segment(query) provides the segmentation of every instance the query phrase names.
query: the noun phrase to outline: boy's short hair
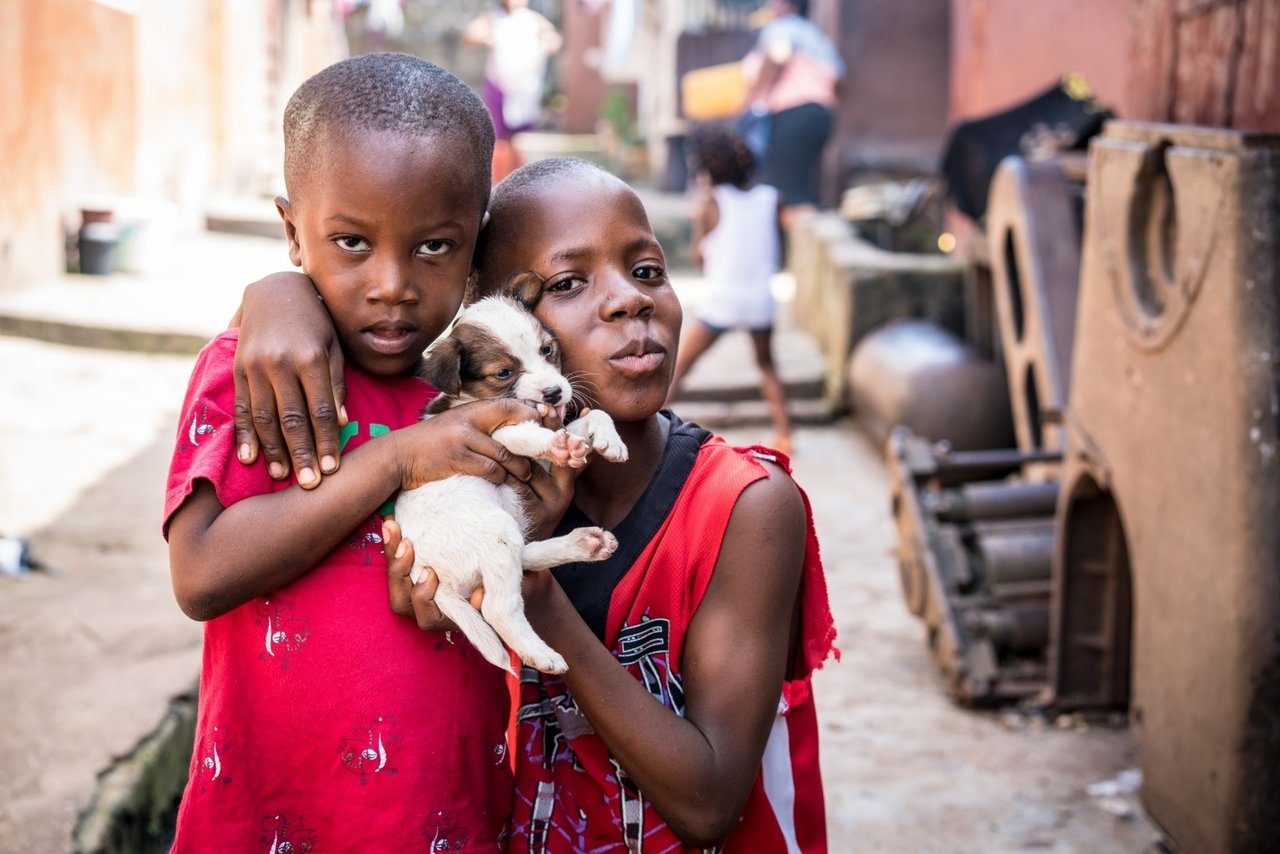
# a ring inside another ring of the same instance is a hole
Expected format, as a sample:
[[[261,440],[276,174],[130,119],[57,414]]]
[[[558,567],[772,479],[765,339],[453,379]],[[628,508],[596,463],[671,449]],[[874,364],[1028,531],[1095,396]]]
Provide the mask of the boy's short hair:
[[[690,139],[691,151],[690,160],[694,169],[707,171],[714,185],[727,184],[742,187],[749,181],[755,169],[755,158],[739,132],[726,126],[710,125],[699,128],[692,133]]]
[[[554,157],[532,162],[516,169],[494,187],[489,202],[490,221],[480,233],[475,252],[475,266],[482,276],[487,272],[489,255],[493,247],[502,245],[513,238],[520,227],[515,215],[520,205],[549,182],[568,176],[581,176],[625,184],[614,175],[596,163],[575,157]],[[469,303],[484,296],[499,284],[472,276],[463,302]]]
[[[456,138],[462,143],[458,150],[468,155],[458,163],[461,168],[469,167],[478,188],[483,191],[482,206],[489,194],[494,135],[492,120],[482,101],[463,81],[436,64],[408,54],[385,52],[360,55],[332,64],[303,82],[290,98],[283,115],[285,188],[292,201],[326,136],[335,132],[389,132],[407,137]]]

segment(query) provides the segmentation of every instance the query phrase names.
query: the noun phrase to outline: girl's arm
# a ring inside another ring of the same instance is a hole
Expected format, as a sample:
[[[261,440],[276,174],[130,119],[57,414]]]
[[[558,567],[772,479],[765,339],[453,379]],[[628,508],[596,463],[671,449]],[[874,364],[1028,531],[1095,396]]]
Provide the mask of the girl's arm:
[[[700,265],[704,262],[700,243],[706,235],[715,228],[719,220],[719,209],[713,193],[709,177],[705,171],[700,171],[696,176],[698,194],[692,217],[692,252],[695,263]]]
[[[224,508],[208,480],[198,480],[193,491],[172,516],[168,527],[171,574],[176,599],[184,612],[193,619],[206,621],[288,584],[322,561],[344,538],[400,488],[408,488],[455,474],[474,474],[498,483],[505,480],[512,455],[488,435],[500,426],[536,417],[538,411],[517,400],[494,400],[468,404],[369,441],[351,453],[342,469],[329,477],[327,487],[307,495],[297,484],[279,492],[253,496]]]

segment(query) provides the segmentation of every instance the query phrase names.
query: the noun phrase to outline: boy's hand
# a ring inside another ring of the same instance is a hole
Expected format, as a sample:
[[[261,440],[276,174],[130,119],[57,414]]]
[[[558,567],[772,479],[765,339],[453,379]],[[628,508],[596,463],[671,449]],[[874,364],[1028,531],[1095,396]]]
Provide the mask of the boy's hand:
[[[477,476],[496,484],[504,483],[511,477],[520,482],[528,482],[536,465],[527,458],[512,453],[490,435],[501,426],[537,419],[541,416],[536,406],[520,400],[505,398],[469,402],[437,414],[426,420],[388,434],[398,443],[394,456],[400,466],[401,488],[412,489],[427,482],[461,474]]]
[[[456,631],[457,626],[441,614],[433,599],[439,582],[434,572],[428,567],[416,585],[409,578],[415,560],[412,544],[402,538],[401,529],[393,519],[387,518],[383,526],[383,548],[388,570],[388,582],[390,605],[393,612],[399,615],[413,617],[423,631]],[[471,605],[479,611],[483,597],[483,588],[477,588],[470,598]]]
[[[261,451],[273,479],[287,478],[291,463],[300,485],[309,489],[319,485],[322,475],[337,471],[340,455],[339,428],[346,423],[342,352],[332,322],[308,277],[291,271],[270,275],[246,287],[239,318],[241,331],[234,364],[235,402],[235,434],[240,462],[253,463]]]

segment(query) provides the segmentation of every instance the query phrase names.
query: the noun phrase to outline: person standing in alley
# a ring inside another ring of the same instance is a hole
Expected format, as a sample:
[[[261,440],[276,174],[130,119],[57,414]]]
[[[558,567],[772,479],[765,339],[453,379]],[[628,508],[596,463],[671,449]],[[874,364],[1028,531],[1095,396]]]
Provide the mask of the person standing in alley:
[[[492,180],[496,183],[520,165],[513,141],[514,134],[534,128],[541,115],[543,90],[549,57],[561,49],[562,39],[555,26],[544,16],[529,8],[528,0],[500,0],[491,9],[471,21],[462,34],[465,42],[488,49],[483,95],[483,99],[492,116],[496,135]]]
[[[747,80],[749,115],[764,121],[767,135],[764,144],[761,180],[778,188],[784,200],[783,223],[787,228],[797,213],[817,208],[819,197],[819,174],[823,150],[832,133],[838,84],[846,68],[835,46],[817,25],[807,18],[809,0],[768,0],[766,8],[772,18],[762,27],[756,44],[743,60],[743,73]]]
[[[707,296],[698,309],[695,322],[686,327],[680,344],[667,405],[673,404],[679,385],[695,362],[728,330],[749,331],[761,379],[761,391],[767,403],[775,433],[771,446],[791,454],[791,428],[784,387],[777,372],[771,348],[776,306],[769,283],[780,264],[780,194],[772,185],[751,182],[756,160],[739,133],[726,127],[710,126],[693,133],[691,163],[699,193],[693,219],[695,259],[702,263],[709,287]]]

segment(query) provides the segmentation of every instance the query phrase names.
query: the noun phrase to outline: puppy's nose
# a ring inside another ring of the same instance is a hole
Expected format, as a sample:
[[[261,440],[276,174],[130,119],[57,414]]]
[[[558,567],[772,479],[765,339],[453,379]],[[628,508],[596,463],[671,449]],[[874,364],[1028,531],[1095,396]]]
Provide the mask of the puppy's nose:
[[[559,385],[543,388],[543,401],[548,404],[553,405],[558,404],[562,396],[562,389]]]

